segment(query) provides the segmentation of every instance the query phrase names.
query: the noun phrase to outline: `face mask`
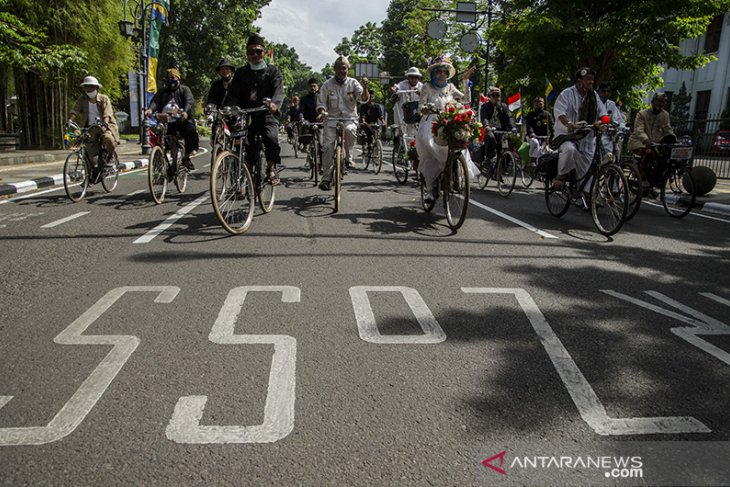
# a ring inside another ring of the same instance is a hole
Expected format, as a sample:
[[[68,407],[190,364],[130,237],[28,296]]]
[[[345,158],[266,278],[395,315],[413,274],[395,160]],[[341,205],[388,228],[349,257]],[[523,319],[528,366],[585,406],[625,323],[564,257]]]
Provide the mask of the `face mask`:
[[[91,99],[93,99],[97,96],[98,92],[98,90],[95,90],[91,92],[86,92],[87,96]]]
[[[256,64],[249,64],[251,69],[254,70],[261,70],[267,67],[266,62],[263,60]]]
[[[171,89],[174,90],[178,88],[180,83],[178,80],[170,80],[167,82],[167,86]]]
[[[226,82],[230,81],[232,78],[232,76],[223,76],[221,79]]]

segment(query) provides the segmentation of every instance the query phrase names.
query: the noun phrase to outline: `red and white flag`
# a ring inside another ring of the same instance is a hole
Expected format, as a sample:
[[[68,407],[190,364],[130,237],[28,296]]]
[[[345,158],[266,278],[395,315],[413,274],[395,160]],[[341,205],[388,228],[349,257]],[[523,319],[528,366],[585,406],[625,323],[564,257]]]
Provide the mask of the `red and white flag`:
[[[509,97],[508,98],[508,104],[510,111],[514,111],[519,109],[520,107],[521,109],[521,97],[520,92],[519,92]]]
[[[273,47],[270,47],[269,54],[269,64],[273,64],[274,60],[274,52]]]

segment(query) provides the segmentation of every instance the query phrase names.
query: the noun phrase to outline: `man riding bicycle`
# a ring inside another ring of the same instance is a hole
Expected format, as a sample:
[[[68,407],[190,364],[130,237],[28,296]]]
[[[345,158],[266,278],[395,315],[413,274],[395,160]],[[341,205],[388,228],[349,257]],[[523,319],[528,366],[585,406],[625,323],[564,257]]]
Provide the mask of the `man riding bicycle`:
[[[405,119],[420,119],[417,106],[420,96],[420,90],[422,89],[421,74],[417,67],[411,67],[405,73],[406,79],[397,84],[393,89],[394,107],[394,116],[396,124],[401,126],[405,126],[405,135],[411,137],[415,137],[417,130],[417,123],[408,123]],[[411,103],[414,108],[413,113],[408,115],[404,113],[404,104]]]
[[[164,88],[157,92],[145,114],[160,112],[167,114],[172,117],[167,125],[169,133],[179,132],[185,142],[185,153],[180,164],[191,170],[195,168],[189,156],[198,149],[199,139],[193,119],[195,102],[192,92],[189,87],[181,84],[180,72],[175,68],[169,68]]]
[[[501,90],[497,87],[491,87],[488,92],[488,102],[481,105],[480,112],[480,120],[483,125],[492,129],[485,131],[484,146],[484,155],[487,162],[496,156],[498,143],[493,130],[506,131],[513,131],[515,126],[509,109],[507,105],[501,101]]]
[[[308,81],[308,93],[301,98],[299,105],[301,114],[305,123],[302,125],[300,135],[300,142],[305,150],[311,139],[311,129],[307,127],[307,123],[316,123],[317,121],[318,115],[316,107],[317,103],[317,96],[319,88],[318,81],[314,78],[310,78]]]
[[[659,181],[650,181],[656,165],[652,145],[659,143],[675,143],[677,139],[672,128],[669,114],[664,108],[667,102],[667,94],[662,92],[658,92],[653,95],[650,108],[645,109],[638,112],[634,124],[634,129],[628,140],[628,147],[639,159],[640,173],[643,181],[649,182],[654,186],[659,186]]]
[[[267,165],[267,175],[272,185],[281,184],[276,171],[276,166],[281,162],[279,141],[278,143],[279,123],[278,113],[284,99],[284,90],[282,74],[276,66],[267,65],[264,60],[265,44],[263,39],[254,33],[247,41],[246,52],[249,64],[239,68],[236,72],[228,92],[226,106],[237,106],[245,109],[250,108],[256,108],[262,106],[265,98],[271,99],[268,108],[268,112],[258,112],[251,114],[251,123],[249,127],[248,136],[249,143],[253,145],[257,134],[261,134]],[[251,150],[247,155],[249,164],[253,164],[253,158],[255,154]]]
[[[346,122],[344,127],[345,135],[345,157],[347,161],[352,161],[351,153],[356,141],[357,122],[358,118],[357,109],[358,103],[365,103],[369,100],[368,82],[366,78],[363,79],[362,85],[355,79],[348,76],[350,64],[347,57],[340,55],[334,62],[335,76],[327,80],[320,89],[317,102],[317,109],[321,118],[326,111],[331,118],[347,118],[352,120]],[[329,191],[331,186],[332,170],[336,139],[336,123],[326,123],[324,128],[323,147],[323,177],[319,187],[322,191]]]
[[[547,142],[552,133],[554,123],[552,115],[544,109],[545,105],[544,99],[538,96],[533,99],[533,110],[525,116],[525,122],[526,130],[530,146],[529,156],[532,163],[535,163],[537,158],[541,155],[542,149]]]
[[[360,123],[366,137],[366,141],[369,146],[373,141],[373,128],[371,124],[376,125],[378,130],[384,123],[384,117],[381,105],[375,103],[376,97],[373,91],[369,91],[369,99],[367,103],[360,106]]]
[[[97,93],[102,86],[94,76],[86,76],[80,86],[84,93],[76,101],[69,115],[69,119],[73,121],[78,114],[79,118],[79,126],[84,127],[95,125],[97,117],[108,126],[101,126],[100,142],[106,150],[107,160],[102,162],[106,165],[113,164],[116,146],[119,141],[119,136],[116,122],[112,111],[113,106],[108,96]],[[92,158],[99,153],[99,145],[93,140],[86,145],[87,152]]]

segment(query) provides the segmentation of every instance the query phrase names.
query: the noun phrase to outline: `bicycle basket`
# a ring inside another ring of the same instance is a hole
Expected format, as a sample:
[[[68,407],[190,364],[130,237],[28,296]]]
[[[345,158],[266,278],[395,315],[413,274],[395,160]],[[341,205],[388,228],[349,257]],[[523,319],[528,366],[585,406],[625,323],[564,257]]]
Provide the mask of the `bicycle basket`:
[[[558,160],[559,158],[558,153],[549,153],[540,156],[537,160],[537,169],[544,177],[548,179],[552,179],[556,177],[558,172]]]
[[[410,124],[418,123],[420,120],[420,114],[418,108],[418,101],[413,101],[402,104],[402,108],[405,123]]]

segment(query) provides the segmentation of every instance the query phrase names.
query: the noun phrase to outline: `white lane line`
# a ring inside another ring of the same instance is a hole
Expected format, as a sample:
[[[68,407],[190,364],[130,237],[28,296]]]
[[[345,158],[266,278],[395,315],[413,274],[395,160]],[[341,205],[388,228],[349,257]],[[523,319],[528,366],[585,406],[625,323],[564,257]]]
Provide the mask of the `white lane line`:
[[[196,207],[206,201],[210,197],[207,195],[203,195],[191,203],[185,206],[156,227],[137,239],[132,243],[136,244],[147,243],[153,240],[157,236],[174,224],[178,220],[194,209]]]
[[[724,219],[703,214],[693,210],[694,211],[690,211],[691,215],[712,220],[726,223],[730,223],[730,220]],[[642,200],[641,204],[645,204],[663,209],[664,209],[663,205],[654,201]]]
[[[73,220],[90,213],[88,210],[84,212],[80,212],[61,219],[41,226],[40,228],[52,228],[67,222]]]
[[[557,239],[558,237],[537,228],[527,223],[510,216],[488,206],[482,204],[470,198],[470,203],[478,207],[496,215],[528,230],[536,233],[544,238],[548,238]]]
[[[127,195],[128,196],[133,196],[142,193],[146,191],[145,189],[141,189],[132,192]]]

